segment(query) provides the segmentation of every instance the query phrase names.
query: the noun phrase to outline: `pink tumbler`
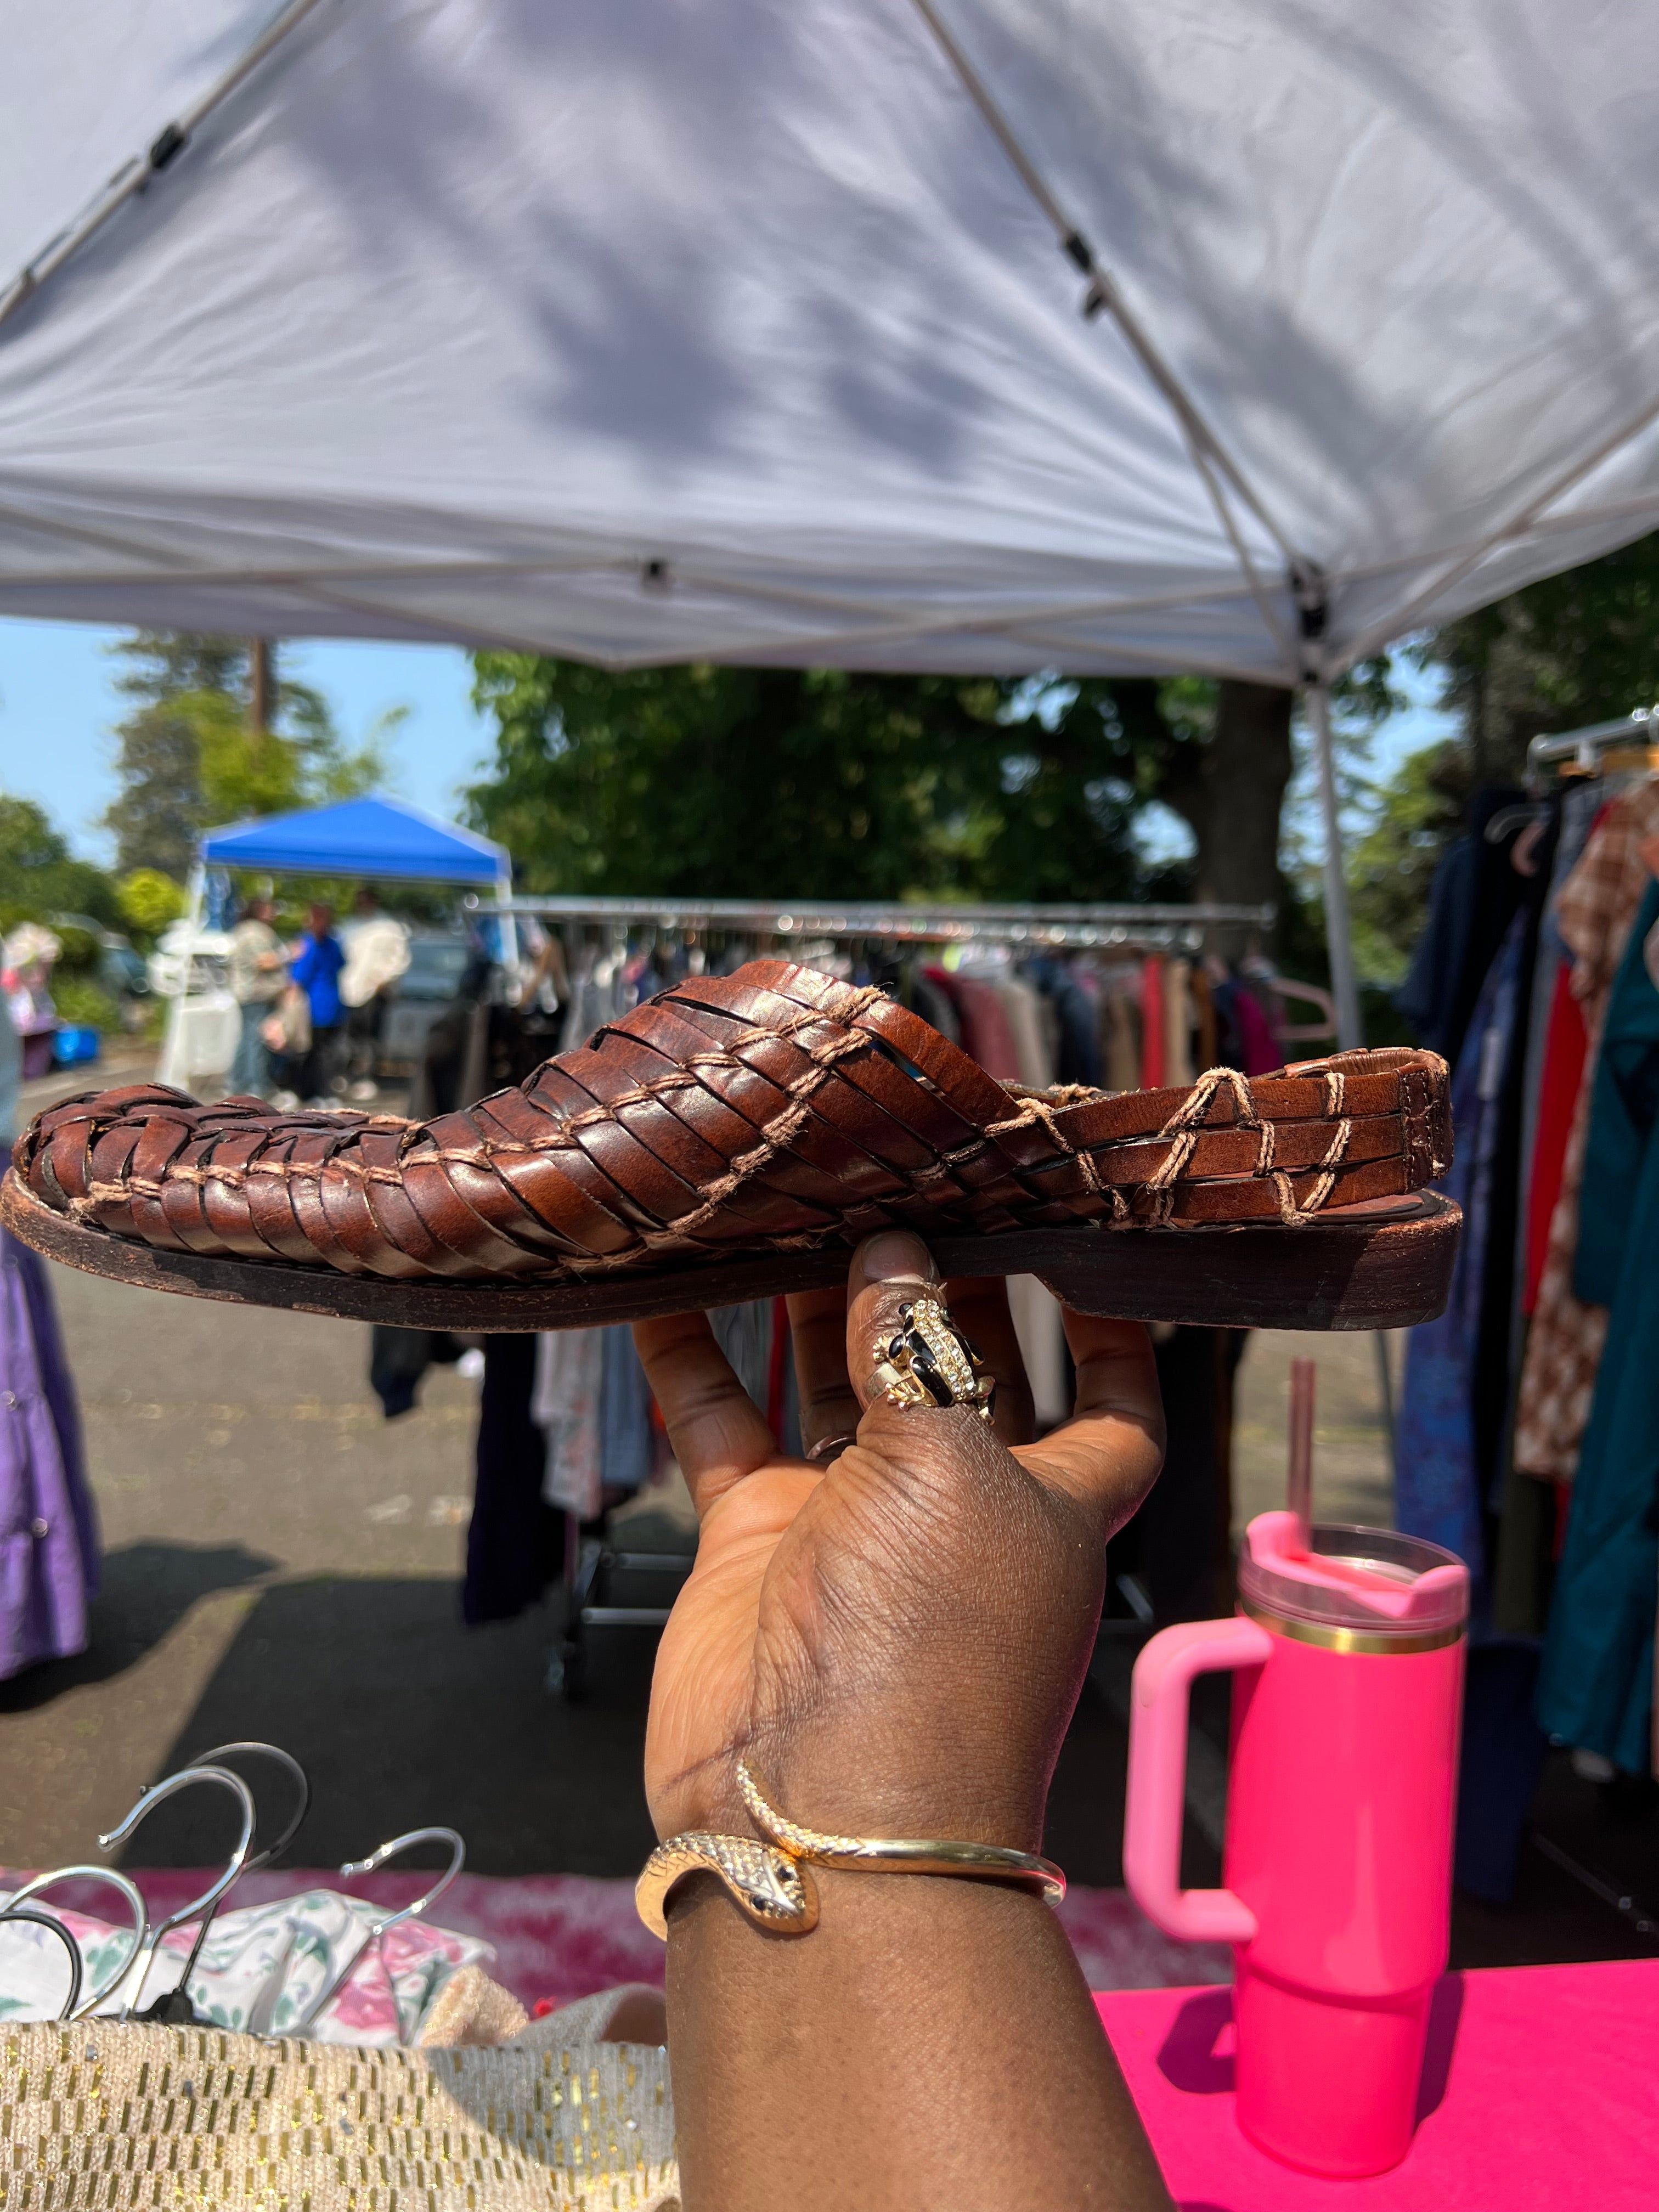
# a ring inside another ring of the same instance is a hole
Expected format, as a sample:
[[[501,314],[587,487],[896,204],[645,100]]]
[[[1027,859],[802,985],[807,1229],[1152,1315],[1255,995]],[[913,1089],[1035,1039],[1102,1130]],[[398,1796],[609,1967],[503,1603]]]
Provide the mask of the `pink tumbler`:
[[[1240,2126],[1262,2150],[1310,2172],[1350,2179],[1383,2172],[1403,2158],[1412,2136],[1432,1991],[1447,1963],[1452,1847],[1468,1579],[1464,1565],[1442,1548],[1382,1530],[1316,1525],[1307,1551],[1295,1515],[1274,1511],[1251,1522],[1239,1564],[1239,1616],[1170,1628],[1149,1641],[1134,1668],[1124,1868],[1127,1887],[1152,1921],[1174,1937],[1234,1943],[1237,2108]],[[1236,1668],[1223,1889],[1182,1892],[1179,1875],[1189,1684],[1196,1673]]]

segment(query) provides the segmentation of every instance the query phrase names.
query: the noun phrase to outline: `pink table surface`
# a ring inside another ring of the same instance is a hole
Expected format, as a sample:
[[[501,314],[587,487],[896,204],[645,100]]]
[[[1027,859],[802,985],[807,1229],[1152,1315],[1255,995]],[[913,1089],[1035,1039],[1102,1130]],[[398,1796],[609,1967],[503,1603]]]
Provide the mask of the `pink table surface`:
[[[1237,2129],[1231,2093],[1231,1991],[1226,1989],[1133,1990],[1099,1994],[1095,2000],[1178,2206],[1193,2212],[1615,2212],[1659,2206],[1659,1960],[1472,1972],[1448,1976],[1436,1996],[1417,2135],[1404,2162],[1388,2174],[1361,2182],[1334,2182],[1298,2173],[1259,2152]]]

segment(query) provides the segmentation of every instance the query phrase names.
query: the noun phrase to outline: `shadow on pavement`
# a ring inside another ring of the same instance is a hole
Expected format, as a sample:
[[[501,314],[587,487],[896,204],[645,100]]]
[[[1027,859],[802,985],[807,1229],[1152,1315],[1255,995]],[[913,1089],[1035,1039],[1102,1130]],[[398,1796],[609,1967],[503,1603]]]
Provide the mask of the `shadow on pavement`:
[[[201,1599],[259,1581],[282,1563],[238,1544],[204,1547],[153,1541],[133,1544],[105,1555],[100,1595],[91,1606],[89,1649],[76,1656],[45,1662],[0,1684],[0,1714],[33,1711],[80,1686],[108,1680],[130,1668],[162,1642]]]
[[[465,1631],[459,1620],[458,1587],[451,1579],[318,1577],[274,1584],[258,1595],[156,1775],[227,1740],[257,1738],[282,1745],[301,1761],[312,1781],[312,1809],[287,1856],[288,1863],[322,1866],[365,1856],[384,1840],[417,1826],[448,1824],[466,1838],[470,1870],[498,1875],[556,1871],[632,1877],[654,1844],[641,1778],[652,1651],[650,1638],[613,1636],[596,1655],[588,1697],[574,1707],[549,1694],[544,1685],[555,1616],[544,1608],[500,1626]],[[219,1856],[228,1835],[228,1811],[209,1793],[189,1793],[161,1807],[134,1838],[124,1863],[153,1867],[205,1865]]]

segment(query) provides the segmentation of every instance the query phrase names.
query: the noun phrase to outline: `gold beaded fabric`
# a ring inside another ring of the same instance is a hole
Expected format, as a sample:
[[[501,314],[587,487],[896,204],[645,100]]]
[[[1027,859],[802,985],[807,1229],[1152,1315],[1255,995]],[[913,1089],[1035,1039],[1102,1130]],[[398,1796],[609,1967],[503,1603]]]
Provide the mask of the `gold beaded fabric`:
[[[150,2212],[152,2208],[235,2206],[246,2212],[678,2212],[679,2196],[665,2052],[653,2047],[612,2043],[532,2049],[363,2050],[189,2028],[94,2021],[72,2027],[21,2025],[0,2032],[0,2207],[9,2212]]]

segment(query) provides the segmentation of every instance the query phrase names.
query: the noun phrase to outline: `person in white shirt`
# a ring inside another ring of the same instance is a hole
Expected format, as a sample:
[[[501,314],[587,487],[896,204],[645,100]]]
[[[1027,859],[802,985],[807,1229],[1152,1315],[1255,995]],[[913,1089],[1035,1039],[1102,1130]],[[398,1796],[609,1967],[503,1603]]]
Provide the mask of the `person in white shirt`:
[[[347,955],[339,985],[349,1042],[349,1097],[362,1103],[374,1097],[376,1048],[384,1023],[386,998],[392,986],[410,964],[409,932],[404,923],[383,913],[373,888],[365,884],[356,896],[353,919],[342,932]]]

